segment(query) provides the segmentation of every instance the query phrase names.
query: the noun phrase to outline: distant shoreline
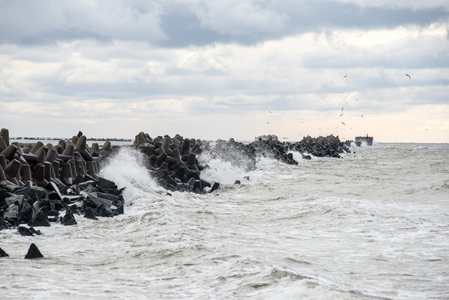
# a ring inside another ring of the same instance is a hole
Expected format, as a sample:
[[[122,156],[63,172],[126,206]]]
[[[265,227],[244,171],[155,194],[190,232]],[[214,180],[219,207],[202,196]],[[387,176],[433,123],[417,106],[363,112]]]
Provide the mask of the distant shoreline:
[[[10,137],[11,140],[23,141],[21,140],[27,141],[32,140],[30,141],[37,140],[70,140],[73,138],[64,138],[58,137],[60,138],[50,137]],[[87,141],[107,141],[126,142],[130,142],[134,141],[132,139],[118,138],[86,138]]]

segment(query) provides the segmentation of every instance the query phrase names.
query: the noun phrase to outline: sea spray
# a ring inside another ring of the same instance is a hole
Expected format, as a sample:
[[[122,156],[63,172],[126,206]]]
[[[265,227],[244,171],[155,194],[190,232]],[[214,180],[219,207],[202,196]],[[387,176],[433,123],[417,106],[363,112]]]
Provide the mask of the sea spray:
[[[148,193],[159,193],[165,191],[151,176],[145,165],[145,156],[139,151],[129,147],[122,147],[118,152],[107,161],[101,172],[102,176],[108,178],[116,183],[118,187],[122,188],[125,187],[124,196],[127,205],[130,205],[135,199],[148,197]]]
[[[229,184],[233,184],[237,180],[241,180],[246,177],[251,173],[242,168],[233,164],[229,161],[224,160],[220,158],[212,157],[210,153],[203,153],[199,158],[199,162],[205,165],[207,164],[209,168],[205,168],[201,173],[201,177],[211,182],[215,181],[225,185]]]

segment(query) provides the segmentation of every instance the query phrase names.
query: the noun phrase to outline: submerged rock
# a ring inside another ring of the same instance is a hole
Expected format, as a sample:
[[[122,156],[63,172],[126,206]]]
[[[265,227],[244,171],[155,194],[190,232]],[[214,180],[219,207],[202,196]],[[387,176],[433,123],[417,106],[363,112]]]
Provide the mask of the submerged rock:
[[[38,248],[34,243],[32,243],[29,248],[27,254],[25,255],[25,259],[29,259],[42,258],[44,257]]]
[[[94,210],[92,208],[88,207],[85,212],[84,217],[90,219],[98,220],[98,219],[95,214]]]
[[[66,211],[65,215],[62,217],[61,218],[61,223],[64,225],[68,226],[73,225],[77,225],[77,222],[74,215],[70,209],[71,208],[67,208]]]
[[[5,252],[1,247],[0,249],[0,257],[9,257],[9,254]]]

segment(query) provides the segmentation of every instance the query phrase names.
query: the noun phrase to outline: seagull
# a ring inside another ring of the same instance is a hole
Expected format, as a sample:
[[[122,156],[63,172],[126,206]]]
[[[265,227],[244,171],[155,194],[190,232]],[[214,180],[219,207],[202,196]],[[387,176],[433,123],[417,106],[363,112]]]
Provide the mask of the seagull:
[[[342,77],[345,78],[348,76],[348,75],[347,74]]]
[[[343,122],[340,122],[344,125],[347,125]]]
[[[405,74],[405,76],[409,77],[410,80],[411,78],[411,76],[409,74]]]
[[[344,105],[341,109],[342,112],[344,109]]]
[[[344,113],[341,113],[340,116],[341,117]]]
[[[270,124],[270,122],[265,122],[268,124]]]
[[[361,115],[362,118],[365,116]]]
[[[271,113],[271,111],[268,112]]]

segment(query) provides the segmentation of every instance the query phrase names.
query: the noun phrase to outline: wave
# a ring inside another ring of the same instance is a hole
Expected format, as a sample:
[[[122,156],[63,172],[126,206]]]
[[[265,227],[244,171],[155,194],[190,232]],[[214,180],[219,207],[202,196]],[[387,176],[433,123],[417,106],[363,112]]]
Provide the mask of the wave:
[[[101,171],[101,175],[115,182],[119,188],[125,187],[124,196],[127,205],[131,205],[135,199],[144,198],[148,198],[149,194],[166,192],[163,188],[158,185],[145,166],[145,161],[146,157],[139,151],[128,147],[121,147],[117,153],[107,160]]]

